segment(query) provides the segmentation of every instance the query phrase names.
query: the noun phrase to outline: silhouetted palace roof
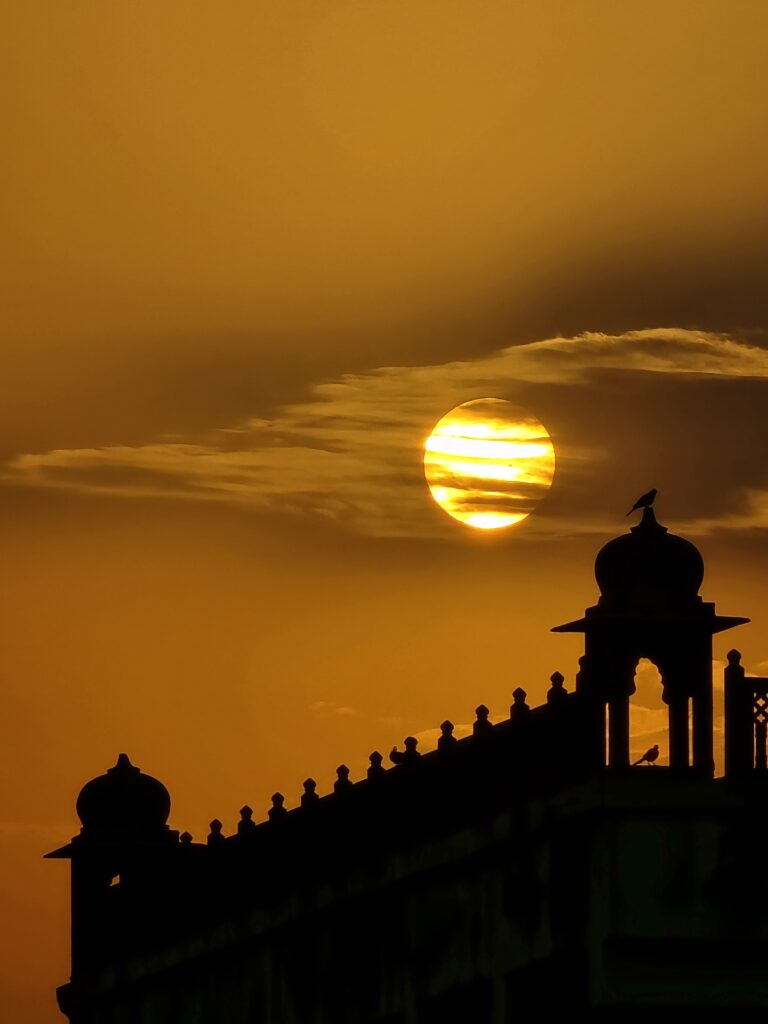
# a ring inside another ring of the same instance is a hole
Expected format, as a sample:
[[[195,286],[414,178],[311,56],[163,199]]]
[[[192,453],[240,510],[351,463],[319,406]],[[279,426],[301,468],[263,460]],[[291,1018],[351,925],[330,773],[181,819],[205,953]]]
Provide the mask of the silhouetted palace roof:
[[[167,826],[171,798],[165,786],[120,755],[115,766],[83,786],[76,804],[83,828],[70,843],[47,856],[72,860],[72,976],[57,994],[71,1024],[278,1021],[282,1024],[485,1024],[574,1017],[595,1024],[616,1020],[679,1024],[681,1009],[720,1007],[727,1021],[733,1008],[768,1009],[768,931],[761,895],[768,835],[768,679],[748,677],[733,650],[724,677],[724,779],[715,779],[712,636],[748,619],[720,616],[699,595],[704,566],[697,547],[658,524],[647,506],[638,525],[601,548],[594,565],[601,596],[582,618],[555,629],[586,634],[571,693],[561,672],[552,673],[545,703],[530,708],[524,688],[513,688],[509,716],[499,722],[481,702],[469,736],[457,738],[451,721],[442,721],[436,748],[422,754],[413,735],[386,758],[376,750],[358,780],[343,763],[326,795],[310,777],[296,794],[275,793],[265,815],[245,804],[236,825],[214,818],[202,843]],[[651,747],[642,758],[630,742],[630,704],[639,658],[649,658],[659,669],[668,750]],[[691,1012],[700,1024],[716,1019]]]

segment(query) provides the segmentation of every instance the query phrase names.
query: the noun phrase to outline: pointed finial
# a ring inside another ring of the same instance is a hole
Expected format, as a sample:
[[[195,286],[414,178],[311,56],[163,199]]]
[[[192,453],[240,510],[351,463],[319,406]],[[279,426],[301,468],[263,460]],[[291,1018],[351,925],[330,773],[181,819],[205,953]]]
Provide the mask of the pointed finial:
[[[518,686],[513,692],[513,703],[510,709],[510,719],[514,721],[519,721],[525,719],[530,713],[530,708],[526,702],[527,694],[525,690]]]
[[[477,737],[484,737],[491,733],[493,726],[489,719],[490,711],[488,707],[481,703],[475,710],[476,720],[473,724],[473,735]]]
[[[316,791],[317,785],[316,781],[312,778],[307,778],[303,784],[303,792],[301,798],[301,805],[304,809],[313,807],[317,804],[320,798]]]
[[[556,671],[550,676],[551,687],[547,694],[547,703],[550,705],[562,705],[563,701],[567,698],[567,692],[564,686],[564,678],[562,674]]]
[[[113,774],[123,775],[136,774],[140,773],[140,769],[132,764],[126,753],[120,753],[114,766],[107,771],[108,774]]]
[[[222,832],[223,826],[222,822],[218,819],[213,819],[210,823],[210,832],[207,838],[207,843],[210,845],[217,845],[224,842],[225,838]]]
[[[284,797],[282,793],[277,792],[271,797],[272,805],[268,812],[268,819],[273,823],[281,821],[286,817],[288,812],[284,806]]]
[[[367,770],[367,777],[370,781],[379,779],[386,774],[386,770],[383,765],[383,755],[378,751],[373,751],[369,757],[369,767]]]
[[[241,819],[238,823],[237,829],[238,835],[250,834],[257,828],[256,823],[252,821],[253,813],[252,807],[245,805],[240,810]]]
[[[445,753],[453,750],[458,742],[457,738],[453,735],[454,731],[454,725],[450,720],[446,720],[440,724],[441,735],[437,742],[437,749],[442,752]]]
[[[334,784],[334,793],[347,793],[353,786],[353,784],[349,778],[350,770],[346,765],[342,764],[337,769],[337,778]]]

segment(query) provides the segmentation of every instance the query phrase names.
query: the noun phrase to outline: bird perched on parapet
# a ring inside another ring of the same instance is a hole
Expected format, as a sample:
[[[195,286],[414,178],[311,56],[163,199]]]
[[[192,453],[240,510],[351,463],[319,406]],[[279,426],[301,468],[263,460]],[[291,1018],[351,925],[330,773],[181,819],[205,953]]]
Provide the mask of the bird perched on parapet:
[[[651,765],[655,763],[659,756],[659,745],[656,744],[645,752],[643,756],[633,763],[633,766],[637,766],[645,762]]]
[[[628,516],[633,512],[641,508],[649,508],[652,506],[657,494],[657,489],[653,488],[638,499],[626,515]]]
[[[404,743],[405,751],[399,751],[394,746],[390,754],[390,759],[393,764],[400,765],[412,765],[418,762],[422,755],[417,751],[418,741],[416,737],[410,736],[405,738]]]

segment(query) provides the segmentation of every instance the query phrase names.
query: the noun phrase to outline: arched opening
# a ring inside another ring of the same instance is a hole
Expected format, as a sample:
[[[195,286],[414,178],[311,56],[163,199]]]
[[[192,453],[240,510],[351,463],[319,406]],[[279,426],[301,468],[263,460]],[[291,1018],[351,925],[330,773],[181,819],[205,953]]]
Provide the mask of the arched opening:
[[[658,744],[658,755],[651,763],[658,765],[669,765],[669,724],[668,709],[662,699],[662,678],[657,666],[647,658],[640,658],[635,669],[634,681],[636,689],[629,702],[630,764],[636,764]]]

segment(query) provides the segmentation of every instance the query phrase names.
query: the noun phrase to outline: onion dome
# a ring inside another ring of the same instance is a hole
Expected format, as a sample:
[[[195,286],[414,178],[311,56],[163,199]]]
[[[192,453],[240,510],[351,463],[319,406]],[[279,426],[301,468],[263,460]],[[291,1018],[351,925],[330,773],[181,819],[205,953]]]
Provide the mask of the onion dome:
[[[127,755],[121,752],[115,765],[104,774],[86,783],[77,798],[76,809],[83,826],[83,834],[128,835],[132,837],[150,837],[167,830],[166,824],[170,811],[170,796],[165,786],[158,780],[141,772],[139,768],[132,765]]]
[[[667,528],[657,523],[652,508],[644,508],[641,522],[628,533],[610,541],[598,553],[595,564],[595,576],[601,592],[600,605],[618,611],[670,612],[678,608],[683,610],[700,601],[698,592],[703,580],[704,566],[700,552],[691,542],[668,532]]]

